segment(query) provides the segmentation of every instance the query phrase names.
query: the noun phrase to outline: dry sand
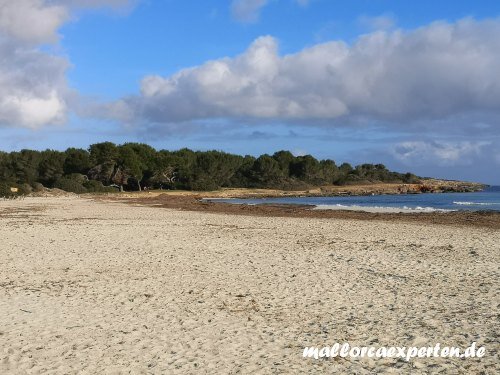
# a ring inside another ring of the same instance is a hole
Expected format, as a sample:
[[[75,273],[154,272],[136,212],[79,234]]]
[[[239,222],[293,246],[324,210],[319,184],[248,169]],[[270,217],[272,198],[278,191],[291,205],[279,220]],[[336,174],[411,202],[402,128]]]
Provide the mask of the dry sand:
[[[350,373],[435,373],[494,374],[500,371],[498,363],[500,231],[489,228],[323,218],[266,217],[194,212],[97,201],[75,197],[29,198],[19,201],[0,201],[0,374],[149,373],[153,374]],[[315,360],[302,358],[302,347],[348,342],[354,345],[445,345],[466,347],[475,341],[487,349],[484,359],[418,359],[410,362],[388,359],[356,359]]]

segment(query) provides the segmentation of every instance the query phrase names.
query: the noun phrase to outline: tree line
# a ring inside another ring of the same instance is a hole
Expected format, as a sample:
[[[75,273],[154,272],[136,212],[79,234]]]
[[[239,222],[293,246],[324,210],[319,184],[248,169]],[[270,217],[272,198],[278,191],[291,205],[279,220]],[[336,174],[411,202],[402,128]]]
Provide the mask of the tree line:
[[[177,151],[157,150],[147,144],[137,143],[127,143],[119,145],[109,142],[92,144],[88,149],[69,148],[65,151],[45,150],[46,151],[24,150],[8,153],[0,151],[0,191],[15,186],[24,192],[49,187],[77,193],[154,189],[215,190],[223,187],[256,188],[299,189],[313,186],[354,184],[384,182],[411,183],[418,182],[420,178],[410,173],[403,174],[390,171],[382,164],[364,164],[354,167],[346,162],[338,166],[333,160],[318,160],[311,155],[295,156],[290,151],[280,151],[270,155],[265,154],[258,157],[237,155],[218,151],[195,151],[185,148]]]

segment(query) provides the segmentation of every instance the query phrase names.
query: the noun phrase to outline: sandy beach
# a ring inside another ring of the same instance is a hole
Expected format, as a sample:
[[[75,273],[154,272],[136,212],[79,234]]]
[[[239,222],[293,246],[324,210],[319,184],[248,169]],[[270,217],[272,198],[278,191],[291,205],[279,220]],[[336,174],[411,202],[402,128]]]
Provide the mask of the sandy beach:
[[[0,347],[0,374],[195,374],[413,373],[492,374],[500,372],[498,357],[500,232],[495,226],[446,225],[437,221],[361,220],[357,217],[284,217],[180,210],[176,207],[146,206],[140,202],[113,202],[73,196],[0,201]],[[337,358],[327,360],[303,359],[304,346],[328,346],[337,342],[363,346],[433,346],[437,343],[465,348],[474,342],[486,348],[485,357],[470,359],[428,358],[410,360]]]

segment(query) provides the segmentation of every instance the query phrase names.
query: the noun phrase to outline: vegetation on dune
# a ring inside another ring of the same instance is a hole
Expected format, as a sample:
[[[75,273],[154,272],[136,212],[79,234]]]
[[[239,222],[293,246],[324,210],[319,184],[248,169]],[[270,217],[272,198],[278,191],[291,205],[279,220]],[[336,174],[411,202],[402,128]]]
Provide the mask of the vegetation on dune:
[[[322,185],[338,185],[381,182],[412,183],[419,182],[419,178],[411,173],[403,174],[389,171],[383,164],[364,164],[354,167],[346,163],[339,166],[332,160],[318,160],[310,155],[296,156],[287,151],[280,151],[272,155],[262,155],[258,157],[236,155],[218,151],[197,152],[187,149],[182,149],[177,151],[157,150],[145,144],[129,143],[118,145],[109,142],[90,145],[89,150],[70,148],[63,152],[51,150],[40,151],[26,150],[8,153],[0,152],[0,196],[12,195],[11,188],[15,187],[24,192],[49,187],[77,193],[151,189],[215,190],[222,187],[298,189]]]

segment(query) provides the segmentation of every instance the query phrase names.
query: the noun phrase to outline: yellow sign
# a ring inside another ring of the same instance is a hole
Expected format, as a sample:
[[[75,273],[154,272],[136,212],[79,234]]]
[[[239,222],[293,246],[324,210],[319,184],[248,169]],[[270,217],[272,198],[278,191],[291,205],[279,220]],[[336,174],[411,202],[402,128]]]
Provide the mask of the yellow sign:
[[[11,186],[10,191],[13,193],[17,193],[18,192],[18,188],[12,187]]]

